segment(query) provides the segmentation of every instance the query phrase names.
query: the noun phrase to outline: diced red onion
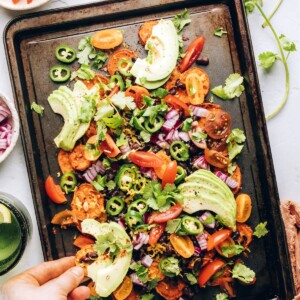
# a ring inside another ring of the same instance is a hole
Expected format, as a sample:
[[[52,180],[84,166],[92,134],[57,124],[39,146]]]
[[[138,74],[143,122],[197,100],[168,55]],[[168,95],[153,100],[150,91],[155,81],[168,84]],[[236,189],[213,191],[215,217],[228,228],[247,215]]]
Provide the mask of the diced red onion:
[[[190,141],[190,138],[188,133],[186,132],[179,132],[179,137],[182,141],[186,142]]]
[[[206,160],[204,155],[202,155],[193,162],[193,166],[194,166],[200,169],[210,170],[210,166]]]
[[[205,108],[192,105],[191,106],[190,104],[189,109],[192,110],[194,116],[201,117],[207,117],[209,115],[209,111],[206,109]]]
[[[148,178],[153,180],[157,180],[158,177],[157,176],[153,168],[140,167],[140,169],[143,175]]]
[[[235,189],[238,185],[237,181],[236,181],[232,178],[228,176],[222,172],[221,171],[217,171],[213,173],[231,188],[231,189]]]
[[[170,109],[166,115],[165,114],[165,118],[166,120],[175,119],[173,118],[179,119],[179,114],[177,110],[173,109],[171,109],[171,111]]]
[[[200,234],[196,236],[196,239],[198,243],[201,250],[202,251],[208,250],[207,249],[207,234],[203,232],[201,233]]]
[[[97,161],[97,163],[93,165],[89,168],[87,170],[83,175],[83,178],[89,183],[93,181],[99,173],[102,175],[105,173],[106,169],[104,165],[99,161]]]
[[[171,141],[175,130],[173,128],[167,135],[165,139],[167,140],[165,141]]]
[[[12,126],[6,122],[6,123],[1,125],[0,128],[0,151],[3,152],[10,146],[12,138]]]
[[[0,123],[6,119],[7,117],[11,115],[11,113],[9,109],[3,105],[0,105]]]
[[[128,143],[126,145],[120,146],[120,150],[122,154],[124,154],[128,153],[131,149]]]
[[[196,146],[201,149],[205,149],[207,146],[206,141],[205,139],[199,142],[195,141],[193,138],[192,134],[197,131],[199,132],[203,132],[201,128],[198,125],[197,127],[193,127],[193,129],[188,132],[189,136],[191,140],[194,144]]]
[[[214,227],[215,229],[216,223],[215,218],[213,216],[209,211],[206,211],[206,212],[202,214],[199,218],[200,221],[205,227],[213,229]],[[213,219],[211,223],[204,222],[209,218]]]
[[[148,243],[149,239],[149,235],[144,233],[138,233],[137,235],[133,237],[133,241],[132,243],[133,247],[135,250],[139,250],[143,245]]]
[[[124,228],[126,228],[126,224],[123,218],[120,218],[118,221],[119,224]]]
[[[158,140],[156,143],[157,145],[163,149],[169,149],[170,147],[171,146],[167,143],[169,142],[163,141]]]
[[[130,279],[131,277],[133,283],[137,285],[139,285],[143,287],[145,287],[145,284],[144,284],[139,280],[137,275],[136,273],[132,273],[130,276]]]
[[[183,122],[179,119],[179,121],[178,119],[174,127],[175,130],[178,130],[181,126]]]
[[[141,260],[142,265],[143,265],[148,268],[152,265],[153,261],[153,259],[148,255],[144,256]]]
[[[162,127],[163,130],[167,133],[171,131],[174,127],[177,122],[177,121],[179,117],[175,118],[166,120]]]
[[[195,256],[199,256],[201,252],[201,248],[196,246],[194,248],[194,254]]]

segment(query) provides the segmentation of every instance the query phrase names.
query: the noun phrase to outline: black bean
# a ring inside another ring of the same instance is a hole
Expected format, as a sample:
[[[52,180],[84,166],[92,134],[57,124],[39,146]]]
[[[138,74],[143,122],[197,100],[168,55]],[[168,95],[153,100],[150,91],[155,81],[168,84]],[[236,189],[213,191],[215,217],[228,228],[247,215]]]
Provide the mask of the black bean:
[[[89,252],[87,255],[88,258],[94,259],[98,258],[98,254],[95,252]]]
[[[137,58],[133,57],[131,58],[132,62],[136,62]]]
[[[174,87],[170,89],[169,92],[171,95],[175,95],[176,93],[176,89]]]
[[[81,259],[80,257],[80,262],[83,263],[90,263],[94,261],[93,259],[86,257],[82,257]]]
[[[238,241],[236,240],[238,239],[240,234],[239,233],[238,231],[237,231],[232,234],[232,238],[234,241]]]
[[[168,235],[164,234],[160,237],[159,242],[160,243],[162,243],[167,241],[167,236]]]
[[[183,83],[182,83],[178,78],[176,82],[176,87],[180,89],[185,90],[186,88],[185,84]]]
[[[189,150],[191,154],[195,154],[199,152],[199,148],[198,148],[194,145],[190,145]]]
[[[203,57],[199,57],[196,61],[196,64],[206,66],[209,64],[209,58],[205,56],[201,56]]]
[[[183,290],[183,294],[191,298],[194,296],[194,293],[190,287],[185,287]]]

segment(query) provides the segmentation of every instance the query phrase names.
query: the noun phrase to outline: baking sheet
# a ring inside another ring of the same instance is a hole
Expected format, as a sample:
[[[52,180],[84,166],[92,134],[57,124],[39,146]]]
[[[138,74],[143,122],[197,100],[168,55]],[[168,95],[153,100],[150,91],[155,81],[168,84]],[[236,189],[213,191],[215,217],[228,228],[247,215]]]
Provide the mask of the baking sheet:
[[[165,18],[171,18],[185,8],[189,9],[192,22],[182,33],[191,40],[201,33],[206,39],[203,55],[209,56],[210,64],[204,68],[209,75],[212,87],[223,83],[229,74],[237,72],[245,77],[246,90],[238,100],[217,102],[221,104],[225,111],[229,111],[233,121],[232,128],[242,128],[247,136],[246,146],[237,161],[243,173],[243,191],[249,194],[253,201],[253,212],[249,222],[252,227],[262,221],[268,221],[269,234],[264,238],[253,242],[250,247],[251,252],[245,262],[257,273],[257,281],[255,285],[245,287],[237,284],[238,299],[272,299],[277,296],[281,299],[291,299],[294,293],[294,289],[284,231],[279,209],[279,200],[261,99],[250,40],[244,12],[242,8],[242,0],[214,1],[162,1],[154,0],[150,1],[138,0],[136,1],[102,1],[88,5],[33,14],[18,18],[11,22],[6,29],[4,38],[14,91],[22,126],[22,137],[34,201],[37,214],[44,255],[47,260],[74,254],[76,250],[72,244],[76,230],[55,228],[50,224],[51,216],[65,208],[49,202],[44,191],[44,180],[50,174],[55,177],[60,170],[56,159],[58,150],[55,146],[53,140],[63,125],[61,117],[53,113],[47,102],[48,95],[59,86],[49,80],[48,70],[57,63],[53,52],[58,45],[67,44],[76,48],[80,39],[102,29],[117,28],[124,30],[124,39],[130,48],[137,51],[141,55],[145,55],[142,47],[139,43],[137,33],[140,24],[146,20]],[[212,299],[218,288],[209,288],[200,293],[196,299]],[[37,114],[31,111],[30,106],[33,101],[45,107],[44,115],[41,119]],[[214,29],[221,26],[229,32],[219,39],[213,35]]]

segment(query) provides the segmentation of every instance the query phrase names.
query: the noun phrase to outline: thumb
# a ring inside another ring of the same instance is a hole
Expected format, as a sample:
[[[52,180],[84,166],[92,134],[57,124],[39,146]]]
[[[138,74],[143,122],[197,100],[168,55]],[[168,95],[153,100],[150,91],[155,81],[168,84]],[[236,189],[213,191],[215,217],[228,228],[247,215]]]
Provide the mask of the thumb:
[[[43,285],[43,288],[47,289],[47,291],[51,292],[56,291],[57,294],[61,296],[67,297],[67,295],[77,287],[81,282],[84,276],[84,272],[82,268],[80,267],[73,267],[68,270],[58,277],[54,279]]]

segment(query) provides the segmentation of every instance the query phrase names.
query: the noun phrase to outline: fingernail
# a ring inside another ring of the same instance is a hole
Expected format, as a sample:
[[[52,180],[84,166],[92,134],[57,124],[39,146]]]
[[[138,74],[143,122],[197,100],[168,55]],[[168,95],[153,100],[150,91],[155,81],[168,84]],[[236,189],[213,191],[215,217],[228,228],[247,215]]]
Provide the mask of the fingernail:
[[[75,267],[71,269],[71,272],[77,276],[82,276],[83,274],[83,269],[80,267]]]

